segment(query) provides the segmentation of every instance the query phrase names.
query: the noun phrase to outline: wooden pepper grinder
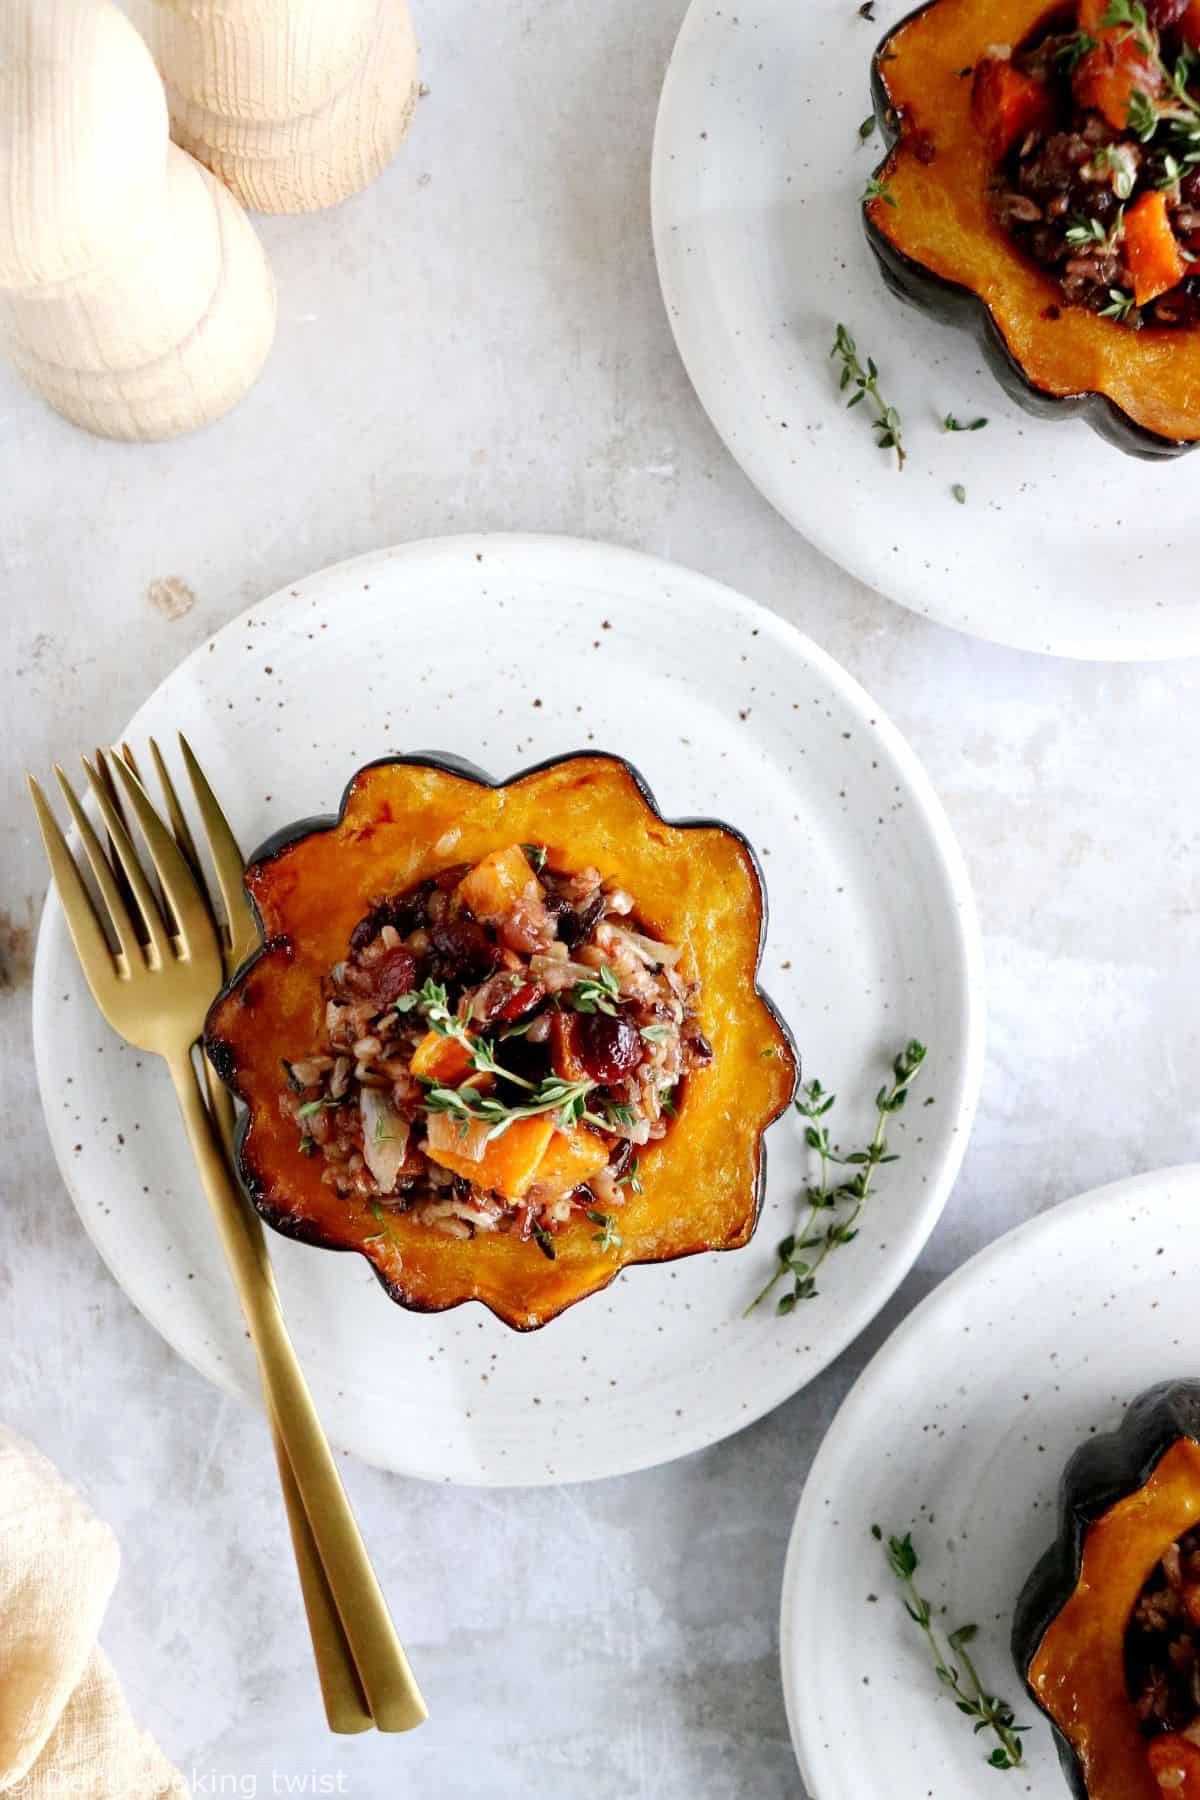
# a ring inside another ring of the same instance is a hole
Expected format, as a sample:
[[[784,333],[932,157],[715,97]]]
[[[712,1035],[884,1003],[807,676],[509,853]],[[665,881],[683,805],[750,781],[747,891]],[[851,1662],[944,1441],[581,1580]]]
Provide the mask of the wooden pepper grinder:
[[[130,0],[130,12],[152,48],[167,91],[175,140],[207,165],[247,207],[264,212],[305,212],[335,204],[370,183],[390,161],[409,127],[418,93],[418,52],[407,0]]]
[[[144,41],[111,0],[0,0],[0,344],[30,384],[71,421],[102,435],[133,440],[161,439],[205,423],[227,410],[254,380],[272,343],[275,320],[275,285],[250,222],[211,174],[169,141],[167,110],[161,82]]]

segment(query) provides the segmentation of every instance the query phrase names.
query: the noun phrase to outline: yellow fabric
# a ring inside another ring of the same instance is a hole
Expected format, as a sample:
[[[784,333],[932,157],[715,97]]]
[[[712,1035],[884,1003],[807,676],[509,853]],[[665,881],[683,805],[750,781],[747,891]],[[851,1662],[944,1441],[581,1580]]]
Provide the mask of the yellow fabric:
[[[97,1645],[97,1634],[116,1580],[120,1554],[114,1538],[42,1455],[13,1434],[0,1429],[0,1796],[19,1795],[28,1800],[84,1793],[92,1800],[150,1800],[151,1796],[186,1793],[185,1782],[155,1744],[132,1720],[116,1677]]]

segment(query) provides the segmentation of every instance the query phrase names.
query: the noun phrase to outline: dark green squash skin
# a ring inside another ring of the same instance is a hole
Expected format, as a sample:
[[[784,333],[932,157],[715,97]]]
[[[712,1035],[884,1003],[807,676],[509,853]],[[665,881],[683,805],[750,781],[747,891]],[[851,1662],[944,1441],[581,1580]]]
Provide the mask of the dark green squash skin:
[[[1092,391],[1060,396],[1046,392],[1032,382],[1008,346],[984,300],[972,290],[940,276],[902,252],[875,224],[864,207],[864,232],[887,286],[896,296],[939,321],[972,333],[991,371],[1007,395],[1032,415],[1052,419],[1081,418],[1108,443],[1142,460],[1171,460],[1196,448],[1198,442],[1167,438],[1138,424],[1108,396]],[[939,4],[939,0],[927,0],[888,31],[872,57],[871,86],[874,111],[889,155],[902,136],[902,123],[887,86],[886,66],[893,37],[910,22]],[[881,179],[886,170],[886,156],[874,173]]]
[[[1012,1653],[1020,1676],[1035,1704],[1040,1704],[1029,1675],[1045,1634],[1073,1594],[1080,1579],[1085,1538],[1089,1529],[1116,1504],[1141,1490],[1165,1454],[1183,1437],[1200,1442],[1200,1380],[1166,1381],[1146,1391],[1130,1405],[1118,1431],[1088,1440],[1069,1460],[1061,1483],[1058,1536],[1029,1577],[1016,1606],[1012,1633]],[[1076,1800],[1090,1800],[1082,1765],[1071,1743],[1051,1720],[1062,1768]]]
[[[756,981],[765,947],[768,923],[768,898],[762,867],[756,851],[739,829],[711,818],[666,819],[642,773],[626,759],[612,753],[588,749],[551,757],[498,781],[471,762],[453,753],[425,751],[377,758],[359,768],[346,785],[336,814],[312,816],[282,828],[269,836],[250,857],[247,867],[269,862],[302,838],[334,829],[342,822],[356,781],[367,769],[395,765],[427,767],[495,790],[570,761],[604,759],[621,765],[628,773],[645,803],[661,822],[679,829],[717,829],[735,839],[744,847],[755,874],[759,898],[759,923],[754,992],[770,1013],[792,1051],[796,1075],[789,1106],[801,1081],[801,1059],[793,1032],[775,1004]],[[358,1255],[357,1247],[330,1241],[316,1225],[280,1211],[268,1201],[262,1179],[243,1155],[251,1116],[243,1110],[234,1132],[234,1164],[243,1190],[265,1223],[281,1234],[317,1248]],[[236,1062],[230,1045],[207,1029],[204,1038],[205,1053],[219,1077],[239,1099]],[[252,895],[248,895],[263,942],[236,970],[213,1002],[213,1010],[249,973],[271,946]],[[757,1228],[767,1187],[766,1125],[760,1134],[759,1164],[751,1236]],[[446,1310],[440,1307],[428,1308],[398,1291],[372,1262],[372,1271],[391,1299],[411,1311]],[[630,1262],[625,1268],[654,1266]],[[514,1326],[518,1330],[542,1328]]]

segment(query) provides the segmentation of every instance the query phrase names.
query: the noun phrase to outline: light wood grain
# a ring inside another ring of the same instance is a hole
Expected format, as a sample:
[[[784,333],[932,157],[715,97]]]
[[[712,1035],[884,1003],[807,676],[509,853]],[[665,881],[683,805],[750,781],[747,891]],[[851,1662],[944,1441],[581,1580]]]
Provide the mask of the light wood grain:
[[[205,0],[130,0],[130,11],[152,49],[166,86],[175,140],[215,172],[246,206],[265,212],[302,212],[333,205],[371,182],[393,157],[410,124],[418,92],[418,46],[405,0]]]
[[[169,140],[167,109],[160,79],[141,37],[110,0],[4,0],[0,7],[0,345],[30,385],[73,422],[101,435],[138,440],[165,438],[206,423],[234,405],[257,375],[274,338],[275,298],[271,272],[252,226],[220,183]]]

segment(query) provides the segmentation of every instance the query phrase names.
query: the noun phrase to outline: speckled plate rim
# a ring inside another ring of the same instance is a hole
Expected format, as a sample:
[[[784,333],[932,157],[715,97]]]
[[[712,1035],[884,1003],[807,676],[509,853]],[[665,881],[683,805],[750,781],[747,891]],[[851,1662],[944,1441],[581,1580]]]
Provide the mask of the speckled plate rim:
[[[1129,1205],[1172,1183],[1189,1185],[1200,1198],[1200,1162],[1150,1171],[1103,1185],[1051,1207],[994,1240],[946,1278],[904,1319],[867,1364],[839,1409],[813,1461],[799,1501],[787,1548],[780,1604],[780,1657],[785,1706],[794,1750],[804,1783],[814,1796],[822,1794],[822,1780],[837,1773],[826,1760],[821,1713],[800,1674],[815,1646],[804,1646],[802,1595],[808,1583],[822,1578],[821,1533],[813,1528],[831,1496],[842,1491],[852,1471],[857,1449],[873,1428],[880,1402],[876,1390],[898,1360],[926,1335],[934,1339],[939,1315],[952,1311],[981,1280],[994,1280],[1010,1263],[1026,1269],[1035,1265],[1038,1249],[1084,1219],[1095,1237],[1102,1212],[1124,1213]],[[980,1796],[992,1794],[995,1776],[981,1759]],[[937,1381],[941,1365],[926,1363]],[[1030,1551],[1031,1569],[1037,1549]],[[833,1792],[845,1792],[844,1782]]]
[[[1042,611],[1035,625],[1008,624],[1002,606],[957,612],[954,583],[925,569],[904,573],[890,538],[864,528],[861,509],[831,504],[827,487],[789,475],[778,460],[780,432],[764,430],[753,409],[755,369],[734,380],[748,354],[735,340],[746,333],[717,321],[700,270],[722,269],[726,247],[706,256],[702,243],[679,249],[673,225],[700,213],[697,185],[687,177],[685,149],[700,135],[699,84],[691,75],[691,62],[702,61],[711,86],[716,57],[696,58],[696,49],[708,27],[712,0],[692,0],[678,31],[664,77],[654,128],[649,185],[654,254],[664,306],[677,351],[701,405],[729,453],[773,508],[824,556],[885,597],[939,624],[1010,648],[1080,660],[1151,663],[1200,655],[1200,607],[1167,623],[1143,612],[1131,629],[1105,623],[1110,596],[1096,596],[1094,628],[1065,630]],[[861,47],[862,104],[847,113],[849,133],[869,106],[870,57],[886,23],[893,26],[913,8],[914,0],[890,0],[888,16],[868,25]],[[984,387],[993,397],[984,409],[994,415],[1007,403],[989,374]],[[1117,482],[1126,458],[1109,446],[1111,482]],[[739,10],[743,34],[754,24],[755,0]],[[898,335],[909,310],[893,299]],[[969,344],[968,334],[940,325],[938,331]],[[1154,631],[1139,638],[1138,626],[1147,617]],[[1088,429],[1079,421],[1069,427],[1086,439]],[[745,315],[732,305],[724,310],[739,321]],[[864,176],[879,158],[876,152],[863,165]],[[798,22],[805,16],[804,4],[793,9]],[[721,8],[726,21],[740,9]],[[1053,422],[1029,422],[1051,431]],[[831,390],[830,417],[836,418]]]
[[[935,789],[908,742],[855,679],[823,649],[777,614],[741,593],[682,565],[600,541],[553,534],[481,533],[426,539],[371,551],[294,580],[221,626],[219,632],[237,630],[252,613],[260,633],[301,596],[309,602],[325,601],[386,565],[407,563],[425,570],[443,559],[451,564],[499,555],[552,564],[567,556],[574,564],[576,582],[602,590],[670,579],[740,617],[749,628],[802,655],[812,670],[873,733],[904,783],[934,852],[947,895],[962,976],[959,988],[961,1054],[947,1073],[952,1085],[945,1150],[931,1167],[921,1203],[908,1214],[905,1252],[890,1259],[886,1275],[864,1277],[851,1304],[831,1323],[818,1358],[796,1378],[765,1385],[724,1429],[715,1432],[702,1422],[681,1432],[661,1454],[627,1455],[602,1469],[548,1475],[475,1477],[467,1486],[543,1486],[637,1472],[708,1447],[747,1428],[807,1385],[869,1324],[910,1271],[949,1200],[971,1135],[984,1070],[986,990],[982,937],[965,860]],[[50,889],[41,913],[32,988],[35,1070],[56,1162],[78,1216],[113,1279],[156,1331],[198,1372],[235,1398],[262,1406],[257,1386],[251,1391],[223,1364],[201,1354],[178,1327],[169,1302],[153,1283],[133,1280],[105,1254],[79,1182],[69,1144],[72,1132],[45,1099],[54,1090],[49,1020],[50,938],[66,931],[56,894]],[[405,1454],[394,1460],[381,1458],[378,1447],[329,1419],[331,1440],[373,1465],[430,1480],[458,1480]],[[116,740],[140,741],[148,732],[139,721],[162,686],[207,655],[211,638],[201,643],[159,683]]]

